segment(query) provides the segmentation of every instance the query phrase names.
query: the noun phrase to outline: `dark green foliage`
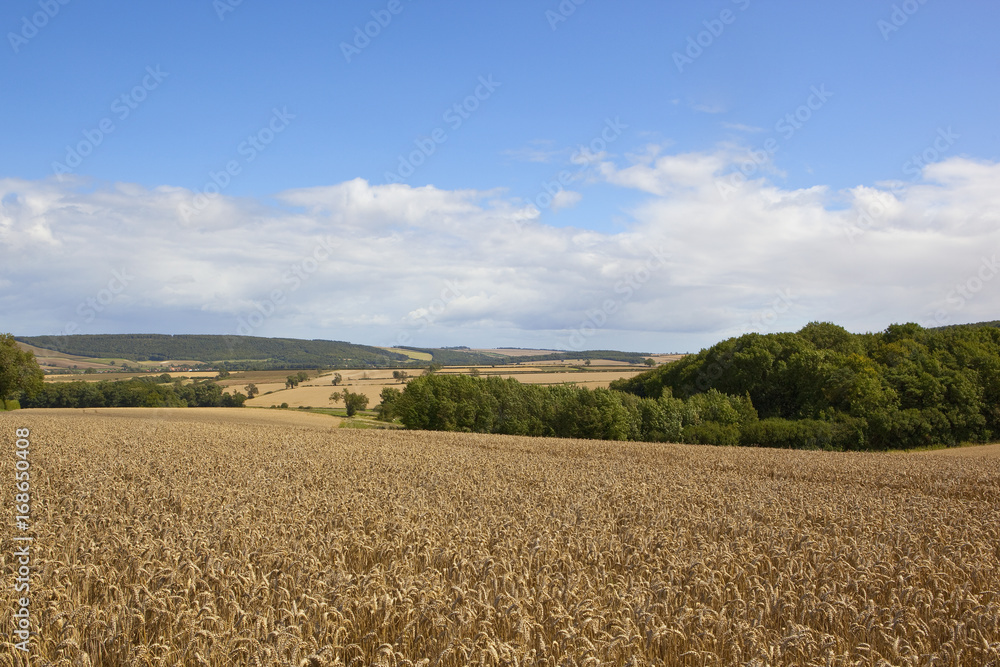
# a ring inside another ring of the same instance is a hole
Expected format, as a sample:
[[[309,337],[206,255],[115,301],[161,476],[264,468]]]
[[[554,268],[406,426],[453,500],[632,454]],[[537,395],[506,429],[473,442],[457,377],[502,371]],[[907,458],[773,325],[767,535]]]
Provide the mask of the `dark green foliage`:
[[[22,400],[23,407],[72,408],[113,407],[242,407],[247,397],[241,393],[224,394],[221,387],[213,382],[203,382],[187,385],[162,383],[156,378],[134,378],[130,380],[91,382],[78,381],[72,382],[48,383],[33,396]]]
[[[558,361],[582,359],[587,360],[607,360],[638,364],[645,364],[648,355],[644,353],[625,352],[609,350],[588,350],[577,352],[558,352],[550,354],[528,356],[512,357],[513,361],[524,363],[534,363],[542,361]]]
[[[15,338],[9,334],[1,334],[0,339],[0,401],[7,399],[15,400],[25,394],[32,394],[41,389],[44,376],[34,357],[33,353],[29,351],[23,351],[16,345]]]
[[[739,444],[746,446],[756,446],[782,448],[796,448],[838,450],[850,450],[861,449],[863,444],[863,436],[860,423],[855,420],[846,420],[838,422],[806,419],[798,420],[789,420],[777,418],[770,418],[747,424],[742,428],[739,437]]]
[[[446,366],[489,365],[510,363],[511,358],[496,354],[489,354],[471,351],[472,350],[454,348],[434,349],[410,347],[402,347],[398,349],[404,349],[422,353],[430,354],[434,363]],[[425,364],[427,362],[419,362]]]
[[[612,384],[612,388],[642,397],[658,395],[666,389],[685,400],[714,389],[728,395],[748,395],[763,421],[742,431],[741,443],[771,446],[810,446],[839,449],[890,449],[1000,439],[1000,329],[989,326],[971,326],[929,330],[912,323],[891,326],[879,334],[852,334],[831,323],[811,323],[797,333],[764,335],[752,334],[728,340],[676,362]]]
[[[377,348],[337,341],[319,340],[304,340],[242,336],[209,335],[108,334],[89,335],[18,337],[20,341],[43,348],[74,355],[104,358],[112,357],[128,359],[133,361],[196,360],[209,364],[217,364],[224,361],[227,371],[255,369],[336,367],[340,368],[364,366],[378,367],[395,366],[408,361],[407,356]]]
[[[430,374],[412,381],[401,394],[390,396],[388,410],[410,428],[621,440],[679,441],[687,443],[848,450],[895,449],[1000,439],[1000,329],[986,326],[927,330],[915,324],[892,325],[880,334],[852,334],[830,323],[811,323],[797,333],[744,335],[634,377],[614,382],[611,390],[588,390],[566,386],[523,385],[514,380]]]
[[[345,389],[343,393],[343,399],[345,404],[347,415],[348,417],[355,415],[359,410],[363,410],[367,407],[369,400],[367,396],[361,393],[352,393]]]
[[[397,417],[396,408],[397,402],[402,392],[398,389],[390,387],[386,387],[382,389],[380,396],[381,401],[377,408],[377,418],[384,421],[392,421]]]
[[[726,440],[712,444],[739,444],[739,426],[758,418],[748,398],[724,396],[716,391],[685,402],[667,395],[654,399],[643,399],[606,389],[591,390],[569,386],[546,386],[522,384],[516,380],[491,377],[483,379],[460,375],[427,375],[411,380],[402,393],[383,394],[384,408],[410,428],[432,430],[463,431],[519,435],[565,437],[610,440],[679,441],[687,432],[687,427],[711,424],[722,425]]]
[[[433,362],[447,366],[469,366],[506,365],[518,363],[534,363],[542,361],[556,361],[574,359],[604,359],[638,364],[644,363],[648,355],[640,353],[625,352],[606,350],[595,350],[576,352],[555,352],[544,354],[514,357],[497,353],[476,352],[465,348],[444,348],[440,349],[428,348],[402,347],[398,348],[432,355]]]
[[[700,444],[726,446],[736,446],[740,444],[740,430],[738,426],[730,424],[722,424],[715,422],[708,421],[700,424],[692,424],[683,429],[683,442],[691,444]]]

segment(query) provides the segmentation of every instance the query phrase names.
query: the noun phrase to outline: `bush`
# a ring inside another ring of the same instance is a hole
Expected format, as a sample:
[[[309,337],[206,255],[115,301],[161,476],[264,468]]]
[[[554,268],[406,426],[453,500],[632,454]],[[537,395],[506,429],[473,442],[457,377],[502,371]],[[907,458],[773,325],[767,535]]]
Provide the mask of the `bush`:
[[[849,450],[860,449],[865,441],[864,431],[865,421],[842,416],[838,421],[831,421],[807,419],[799,420],[790,420],[779,418],[771,418],[745,425],[741,433],[740,444],[747,446],[800,449]]]
[[[20,404],[18,400],[6,400],[4,401],[0,401],[0,407],[5,411],[9,411],[16,410],[20,409]]]
[[[698,424],[694,424],[684,427],[682,437],[684,443],[725,446],[736,446],[740,444],[741,433],[739,427],[734,424],[725,424],[717,422],[708,421]]]
[[[360,393],[352,393],[345,390],[344,393],[344,400],[348,417],[354,416],[358,410],[362,410],[366,408],[369,402],[368,396]]]
[[[380,397],[381,401],[377,408],[377,419],[384,421],[392,421],[396,416],[395,407],[398,400],[402,393],[400,390],[390,387],[386,387],[382,389]]]

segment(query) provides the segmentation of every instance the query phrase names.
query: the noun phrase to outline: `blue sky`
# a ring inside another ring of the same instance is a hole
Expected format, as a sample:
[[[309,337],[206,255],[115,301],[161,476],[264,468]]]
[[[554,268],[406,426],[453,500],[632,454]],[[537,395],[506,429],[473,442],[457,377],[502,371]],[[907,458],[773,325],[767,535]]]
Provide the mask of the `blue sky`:
[[[744,331],[794,330],[811,320],[833,320],[855,330],[879,330],[896,320],[940,324],[998,318],[996,288],[987,268],[997,247],[1000,49],[994,35],[1000,7],[987,2],[760,2],[423,2],[415,0],[340,3],[186,0],[150,3],[16,0],[0,9],[0,70],[5,92],[0,121],[0,328],[19,334],[134,332],[222,333],[329,338],[372,344],[503,346],[691,351]]]

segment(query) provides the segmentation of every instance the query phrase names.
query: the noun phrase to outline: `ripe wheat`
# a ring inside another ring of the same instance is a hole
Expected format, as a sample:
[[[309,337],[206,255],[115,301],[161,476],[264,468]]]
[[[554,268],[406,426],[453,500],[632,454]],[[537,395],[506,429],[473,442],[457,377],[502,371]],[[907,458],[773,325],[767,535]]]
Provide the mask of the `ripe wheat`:
[[[57,665],[392,665],[1000,665],[1000,458],[827,453],[517,438],[466,434],[308,429],[238,423],[179,423],[87,416],[43,416],[15,413],[0,416],[0,434],[24,425],[32,428],[33,515],[36,551],[32,584],[32,666]],[[4,631],[0,641],[0,666],[28,664]],[[5,578],[13,571],[11,542],[4,536],[0,553]],[[12,585],[0,588],[0,607],[14,609]],[[0,480],[12,480],[12,457],[0,457]],[[4,527],[13,523],[10,501],[0,511]]]

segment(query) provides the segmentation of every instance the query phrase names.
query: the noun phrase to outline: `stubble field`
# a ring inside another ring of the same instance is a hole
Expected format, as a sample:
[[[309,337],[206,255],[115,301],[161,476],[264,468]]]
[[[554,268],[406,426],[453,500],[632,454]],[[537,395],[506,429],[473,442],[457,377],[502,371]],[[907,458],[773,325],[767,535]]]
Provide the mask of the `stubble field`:
[[[12,629],[14,550],[11,534],[15,428],[31,428],[33,558],[31,566],[31,665],[1000,665],[1000,461],[987,447],[962,450],[961,455],[828,453],[521,438],[467,434],[327,429],[318,422],[247,423],[231,411],[188,409],[184,420],[162,412],[23,411],[0,415],[5,453],[0,464],[4,623]],[[0,637],[0,665],[29,665],[6,629]]]

